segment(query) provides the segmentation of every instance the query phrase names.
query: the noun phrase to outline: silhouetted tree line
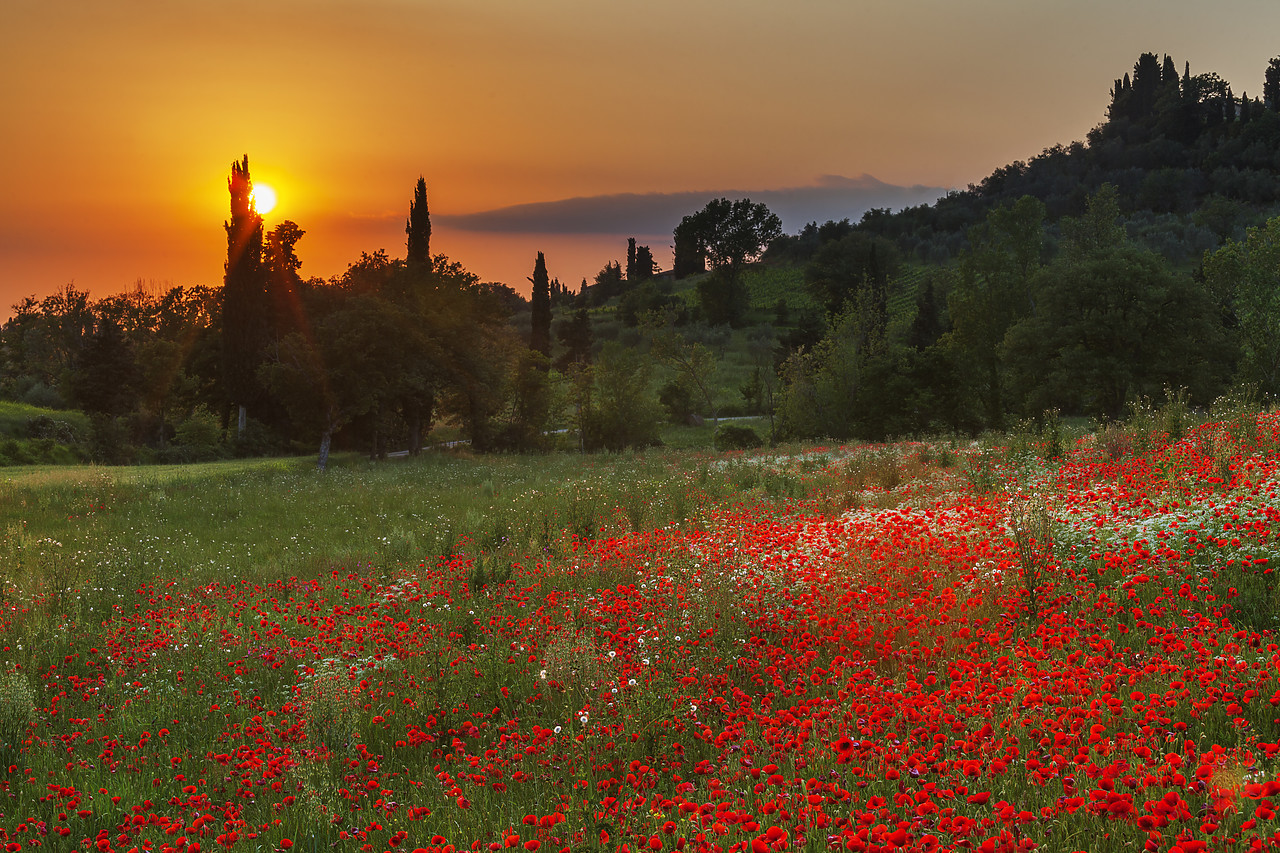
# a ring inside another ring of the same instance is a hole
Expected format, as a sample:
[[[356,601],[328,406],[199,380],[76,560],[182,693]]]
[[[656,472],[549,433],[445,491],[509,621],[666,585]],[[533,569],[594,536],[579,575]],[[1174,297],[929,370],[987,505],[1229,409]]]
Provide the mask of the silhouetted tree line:
[[[1197,264],[1204,251],[1229,238],[1241,238],[1248,227],[1259,225],[1280,209],[1280,58],[1270,60],[1260,84],[1261,98],[1238,94],[1215,73],[1193,74],[1188,63],[1180,73],[1173,59],[1146,52],[1112,88],[1106,120],[1088,133],[1085,140],[1048,148],[1038,156],[997,169],[980,183],[947,195],[934,204],[917,206],[893,213],[883,209],[868,212],[856,227],[895,241],[907,257],[923,262],[942,263],[956,259],[965,248],[968,230],[982,222],[989,210],[1029,195],[1044,202],[1050,240],[1058,239],[1057,224],[1063,216],[1082,216],[1088,197],[1105,184],[1114,186],[1122,216],[1136,240],[1179,264]]]
[[[1264,305],[1279,292],[1274,270],[1277,218],[1264,230],[1251,230],[1244,244],[1233,241],[1206,257],[1206,276],[1185,271],[1127,236],[1116,189],[1106,184],[1088,198],[1083,216],[1062,219],[1056,248],[1047,239],[1045,204],[1030,196],[995,208],[967,233],[967,245],[955,263],[919,271],[913,299],[894,311],[888,302],[909,295],[873,275],[869,248],[846,244],[855,234],[823,244],[808,267],[808,283],[817,298],[830,298],[832,280],[847,283],[819,341],[790,351],[782,365],[781,431],[786,435],[873,439],[938,431],[969,432],[1008,426],[1011,418],[1038,418],[1050,410],[1111,420],[1121,417],[1130,403],[1185,390],[1193,402],[1207,404],[1235,382],[1248,382],[1270,396],[1279,392],[1274,324]]]
[[[612,260],[575,295],[553,278],[541,252],[534,261],[529,302],[505,285],[485,283],[431,248],[426,183],[420,177],[410,202],[405,259],[367,253],[333,280],[302,279],[296,247],[306,232],[290,221],[266,231],[253,206],[247,157],[231,167],[225,287],[135,291],[94,301],[71,285],[45,299],[20,301],[0,334],[3,357],[0,391],[13,400],[83,409],[92,418],[95,459],[183,459],[209,452],[257,453],[315,447],[357,447],[379,456],[394,447],[417,452],[434,424],[448,423],[480,450],[548,448],[556,429],[568,430],[585,450],[653,444],[661,414],[650,371],[655,360],[678,375],[663,388],[664,404],[672,418],[723,405],[714,379],[723,345],[746,322],[753,374],[740,390],[747,408],[771,415],[776,437],[876,438],[939,431],[972,433],[1052,411],[1117,419],[1133,401],[1184,391],[1202,405],[1237,384],[1274,398],[1280,391],[1280,206],[1280,58],[1267,67],[1260,99],[1238,97],[1221,81],[1146,54],[1112,89],[1107,120],[1081,141],[1003,168],[969,189],[905,211],[870,210],[859,222],[812,223],[790,236],[764,204],[716,199],[683,219],[674,232],[675,270],[660,276],[649,249],[629,239],[625,263]],[[755,262],[801,268],[808,300],[779,300],[765,326],[743,280],[745,267]],[[599,345],[598,318],[630,336]],[[675,291],[674,280],[696,274],[696,300]]]
[[[322,468],[332,447],[362,448],[375,457],[400,447],[417,454],[434,423],[449,422],[478,450],[534,450],[547,446],[552,427],[575,427],[585,448],[634,443],[611,434],[609,424],[626,423],[626,430],[646,429],[644,417],[618,417],[620,370],[635,378],[634,365],[615,353],[605,365],[593,365],[593,340],[585,303],[553,330],[549,305],[574,303],[575,296],[547,274],[544,256],[536,258],[533,307],[506,285],[485,283],[442,254],[432,254],[425,180],[419,179],[409,208],[405,259],[391,259],[384,251],[366,254],[333,280],[302,279],[296,247],[306,232],[289,220],[266,232],[253,202],[248,157],[232,164],[225,278],[223,288],[171,288],[161,294],[144,288],[94,301],[71,285],[40,301],[31,296],[14,306],[14,314],[0,332],[4,396],[43,406],[81,408],[93,418],[90,456],[105,462],[180,461],[229,454],[254,454],[318,448]],[[524,337],[512,314],[531,316],[529,337]]]
[[[804,265],[806,285],[827,316],[816,328],[781,330],[779,430],[786,435],[873,438],[937,431],[975,432],[1055,410],[1105,419],[1121,417],[1129,404],[1185,390],[1193,402],[1206,405],[1233,386],[1245,386],[1274,399],[1280,392],[1280,328],[1275,327],[1280,294],[1280,224],[1280,58],[1268,64],[1261,99],[1237,97],[1217,75],[1178,72],[1172,60],[1145,53],[1112,90],[1108,118],[1081,143],[1050,149],[1033,160],[999,169],[976,187],[903,212],[871,211],[858,222],[811,223],[799,233],[774,240],[765,256],[767,263]]]

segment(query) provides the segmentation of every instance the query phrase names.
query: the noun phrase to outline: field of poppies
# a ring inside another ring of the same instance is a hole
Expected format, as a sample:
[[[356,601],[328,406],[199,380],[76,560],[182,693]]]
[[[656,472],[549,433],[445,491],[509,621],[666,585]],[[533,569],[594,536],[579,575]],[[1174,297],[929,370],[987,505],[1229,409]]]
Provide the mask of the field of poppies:
[[[285,461],[153,473],[83,469],[11,475],[0,488],[0,511],[7,526],[0,576],[0,846],[7,851],[529,850],[1178,851],[1271,849],[1280,846],[1280,663],[1275,576],[1280,415],[1239,412],[1176,435],[1116,428],[1072,442],[930,443],[776,451],[753,456],[689,454],[546,460],[442,458],[379,466],[350,463],[322,477]]]

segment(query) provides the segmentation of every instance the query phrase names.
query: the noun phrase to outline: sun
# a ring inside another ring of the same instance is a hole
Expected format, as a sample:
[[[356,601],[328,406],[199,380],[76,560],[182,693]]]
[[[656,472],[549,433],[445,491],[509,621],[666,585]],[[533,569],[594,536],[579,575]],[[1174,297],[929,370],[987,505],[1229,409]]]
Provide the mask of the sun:
[[[276,206],[277,200],[277,196],[275,190],[267,184],[256,183],[251,194],[257,213],[262,214],[268,213]]]

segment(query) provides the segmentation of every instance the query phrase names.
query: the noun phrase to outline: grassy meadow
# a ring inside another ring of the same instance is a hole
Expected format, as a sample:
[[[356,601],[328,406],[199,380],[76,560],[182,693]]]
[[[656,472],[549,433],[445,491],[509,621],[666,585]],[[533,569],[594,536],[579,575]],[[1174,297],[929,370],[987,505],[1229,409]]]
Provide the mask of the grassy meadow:
[[[1274,563],[1280,418],[1237,410],[1196,428],[1159,413],[1082,436],[1056,426],[977,442],[937,441],[878,446],[792,447],[742,454],[677,449],[610,456],[474,456],[444,452],[379,463],[343,456],[322,476],[308,460],[258,460],[153,468],[11,467],[0,478],[0,844],[7,850],[358,850],[1260,850],[1280,843],[1280,667]]]

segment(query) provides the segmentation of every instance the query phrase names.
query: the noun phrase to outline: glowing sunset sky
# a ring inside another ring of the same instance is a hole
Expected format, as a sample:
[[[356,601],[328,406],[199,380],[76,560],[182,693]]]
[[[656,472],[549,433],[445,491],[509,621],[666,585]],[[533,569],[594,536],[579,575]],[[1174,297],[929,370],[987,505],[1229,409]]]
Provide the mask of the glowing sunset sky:
[[[866,206],[902,206],[981,179],[994,168],[1082,137],[1103,118],[1110,87],[1144,51],[1168,54],[1197,73],[1216,71],[1239,93],[1260,94],[1266,61],[1280,52],[1280,2],[1129,2],[1026,0],[666,0],[624,4],[601,0],[358,0],[78,0],[4,0],[0,31],[0,149],[6,172],[0,199],[0,306],[74,282],[99,297],[128,288],[139,278],[163,285],[221,284],[230,163],[247,152],[254,180],[274,186],[280,197],[266,224],[292,219],[308,232],[298,247],[304,275],[335,276],[364,250],[404,256],[404,220],[416,178],[426,176],[434,231],[431,245],[482,277],[526,289],[536,251],[546,251],[550,273],[571,286],[625,253],[625,236],[634,234],[668,264],[671,226],[711,198],[738,190],[771,204],[792,233],[810,219],[858,217]]]

